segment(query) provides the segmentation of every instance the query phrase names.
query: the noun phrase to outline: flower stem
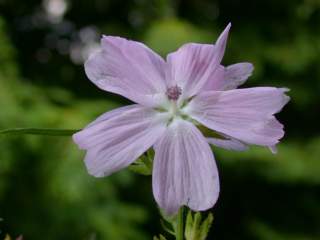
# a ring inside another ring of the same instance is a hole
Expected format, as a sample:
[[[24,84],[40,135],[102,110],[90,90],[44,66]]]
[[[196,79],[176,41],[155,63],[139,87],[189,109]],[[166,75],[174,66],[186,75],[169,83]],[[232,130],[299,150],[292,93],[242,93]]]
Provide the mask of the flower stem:
[[[182,206],[179,210],[177,218],[176,236],[176,240],[183,240],[184,238],[184,207]]]

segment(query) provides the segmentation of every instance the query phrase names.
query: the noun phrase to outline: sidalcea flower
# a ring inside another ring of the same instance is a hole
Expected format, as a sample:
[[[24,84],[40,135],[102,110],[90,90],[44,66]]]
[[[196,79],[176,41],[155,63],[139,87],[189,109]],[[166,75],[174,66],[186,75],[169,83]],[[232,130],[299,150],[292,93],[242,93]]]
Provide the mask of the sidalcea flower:
[[[85,70],[89,79],[101,89],[121,95],[136,103],[105,113],[81,131],[75,134],[73,138],[80,148],[86,150],[85,163],[90,174],[97,177],[107,176],[129,165],[152,146],[155,152],[152,177],[154,197],[161,208],[168,214],[175,214],[181,206],[185,205],[196,211],[207,210],[216,203],[219,193],[219,177],[214,157],[209,144],[231,150],[245,150],[248,144],[265,146],[275,151],[275,146],[284,135],[283,126],[273,115],[279,112],[288,101],[285,88],[263,87],[236,89],[252,74],[253,66],[249,63],[240,63],[225,67],[220,64],[224,54],[229,30],[231,25],[229,24],[219,37],[214,45],[190,43],[184,45],[175,52],[168,55],[166,61],[143,44],[118,37],[104,36],[101,41],[101,50],[89,58],[85,64]],[[200,129],[204,127],[211,129],[221,137],[215,138],[206,138]]]

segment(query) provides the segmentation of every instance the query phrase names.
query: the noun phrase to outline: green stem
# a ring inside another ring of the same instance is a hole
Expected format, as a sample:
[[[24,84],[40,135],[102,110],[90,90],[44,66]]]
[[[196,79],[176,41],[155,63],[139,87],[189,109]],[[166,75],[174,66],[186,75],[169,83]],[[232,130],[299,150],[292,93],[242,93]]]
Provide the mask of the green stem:
[[[184,207],[182,206],[179,210],[177,218],[176,236],[176,240],[183,240],[184,238]]]
[[[11,128],[13,129],[8,129],[0,130],[0,135],[3,134],[9,135],[12,134],[19,135],[23,134],[38,135],[57,136],[70,136],[79,131],[81,130],[77,129],[58,129],[38,128]]]

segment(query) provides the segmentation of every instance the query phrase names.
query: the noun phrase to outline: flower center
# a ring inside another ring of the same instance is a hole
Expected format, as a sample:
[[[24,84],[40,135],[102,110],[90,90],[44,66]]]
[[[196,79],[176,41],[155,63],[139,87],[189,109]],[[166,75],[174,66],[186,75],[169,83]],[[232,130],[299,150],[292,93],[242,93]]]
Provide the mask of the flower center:
[[[174,101],[178,100],[178,99],[182,92],[182,89],[178,86],[177,85],[167,88],[166,94],[169,100],[173,100]]]

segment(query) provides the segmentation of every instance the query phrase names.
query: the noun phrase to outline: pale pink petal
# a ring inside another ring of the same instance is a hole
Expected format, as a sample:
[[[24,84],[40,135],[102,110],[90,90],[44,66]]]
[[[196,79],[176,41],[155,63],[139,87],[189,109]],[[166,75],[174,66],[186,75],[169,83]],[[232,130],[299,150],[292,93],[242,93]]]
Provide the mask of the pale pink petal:
[[[190,43],[184,45],[177,51],[168,55],[167,59],[168,65],[166,75],[167,85],[172,86],[177,85],[182,88],[182,98],[187,98],[197,94],[206,83],[215,73],[223,57],[226,45],[228,34],[231,24],[229,24],[218,39],[215,45]]]
[[[235,139],[227,139],[211,138],[207,138],[207,141],[208,143],[220,148],[223,148],[228,150],[243,151],[247,150],[248,148],[248,146],[240,141],[239,141]]]
[[[154,146],[155,151],[155,155],[153,171],[153,192],[156,200],[160,207],[169,215],[176,213],[181,206],[185,205],[196,211],[206,210],[212,207],[217,200],[219,193],[219,179],[216,165],[213,154],[206,140],[199,130],[191,123],[181,119],[176,119],[169,126],[166,132]]]
[[[216,91],[204,92],[196,96],[183,111],[202,124],[218,132],[222,133],[246,143],[268,146],[272,146],[279,142],[277,141],[284,136],[283,125],[277,121],[273,115],[279,112],[289,99],[284,93],[287,89],[267,87],[258,87],[256,88],[238,89],[226,91]]]
[[[120,115],[126,111],[128,110],[132,110],[138,107],[140,105],[136,104],[131,104],[133,105],[129,105],[116,108],[105,113],[96,118],[94,121],[89,124],[88,123],[87,129],[90,126],[96,125],[98,123],[105,121],[109,119]]]
[[[278,151],[276,145],[271,146],[269,147],[270,151],[274,154],[277,154]]]
[[[85,63],[85,70],[89,79],[101,89],[121,95],[133,101],[146,106],[156,106],[160,100],[164,99],[166,87],[165,82],[165,61],[158,55],[141,43],[124,39],[119,37],[104,36],[101,41],[102,50],[92,55]]]
[[[210,77],[206,83],[205,84],[200,90],[200,92],[203,91],[220,90],[222,90],[222,88],[225,82],[225,67],[221,65],[218,66],[218,67]]]
[[[126,107],[120,108],[103,115],[83,130],[73,135],[73,140],[82,149],[87,150],[85,161],[88,171],[92,175],[98,177],[102,177],[126,167],[138,158],[143,153],[154,144],[157,139],[163,134],[166,128],[166,116],[151,109],[138,105],[133,105]]]
[[[250,63],[239,63],[231,65],[225,67],[221,65],[220,65],[214,73],[202,88],[201,91],[209,91],[213,90],[217,91],[222,90],[229,90],[234,89],[241,85],[251,76],[253,69],[253,65]]]
[[[251,63],[239,63],[231,65],[230,65],[225,68],[224,84],[223,85],[221,89],[216,89],[219,90],[228,90],[235,89],[239,86],[243,84],[251,75],[253,71],[254,67]]]

